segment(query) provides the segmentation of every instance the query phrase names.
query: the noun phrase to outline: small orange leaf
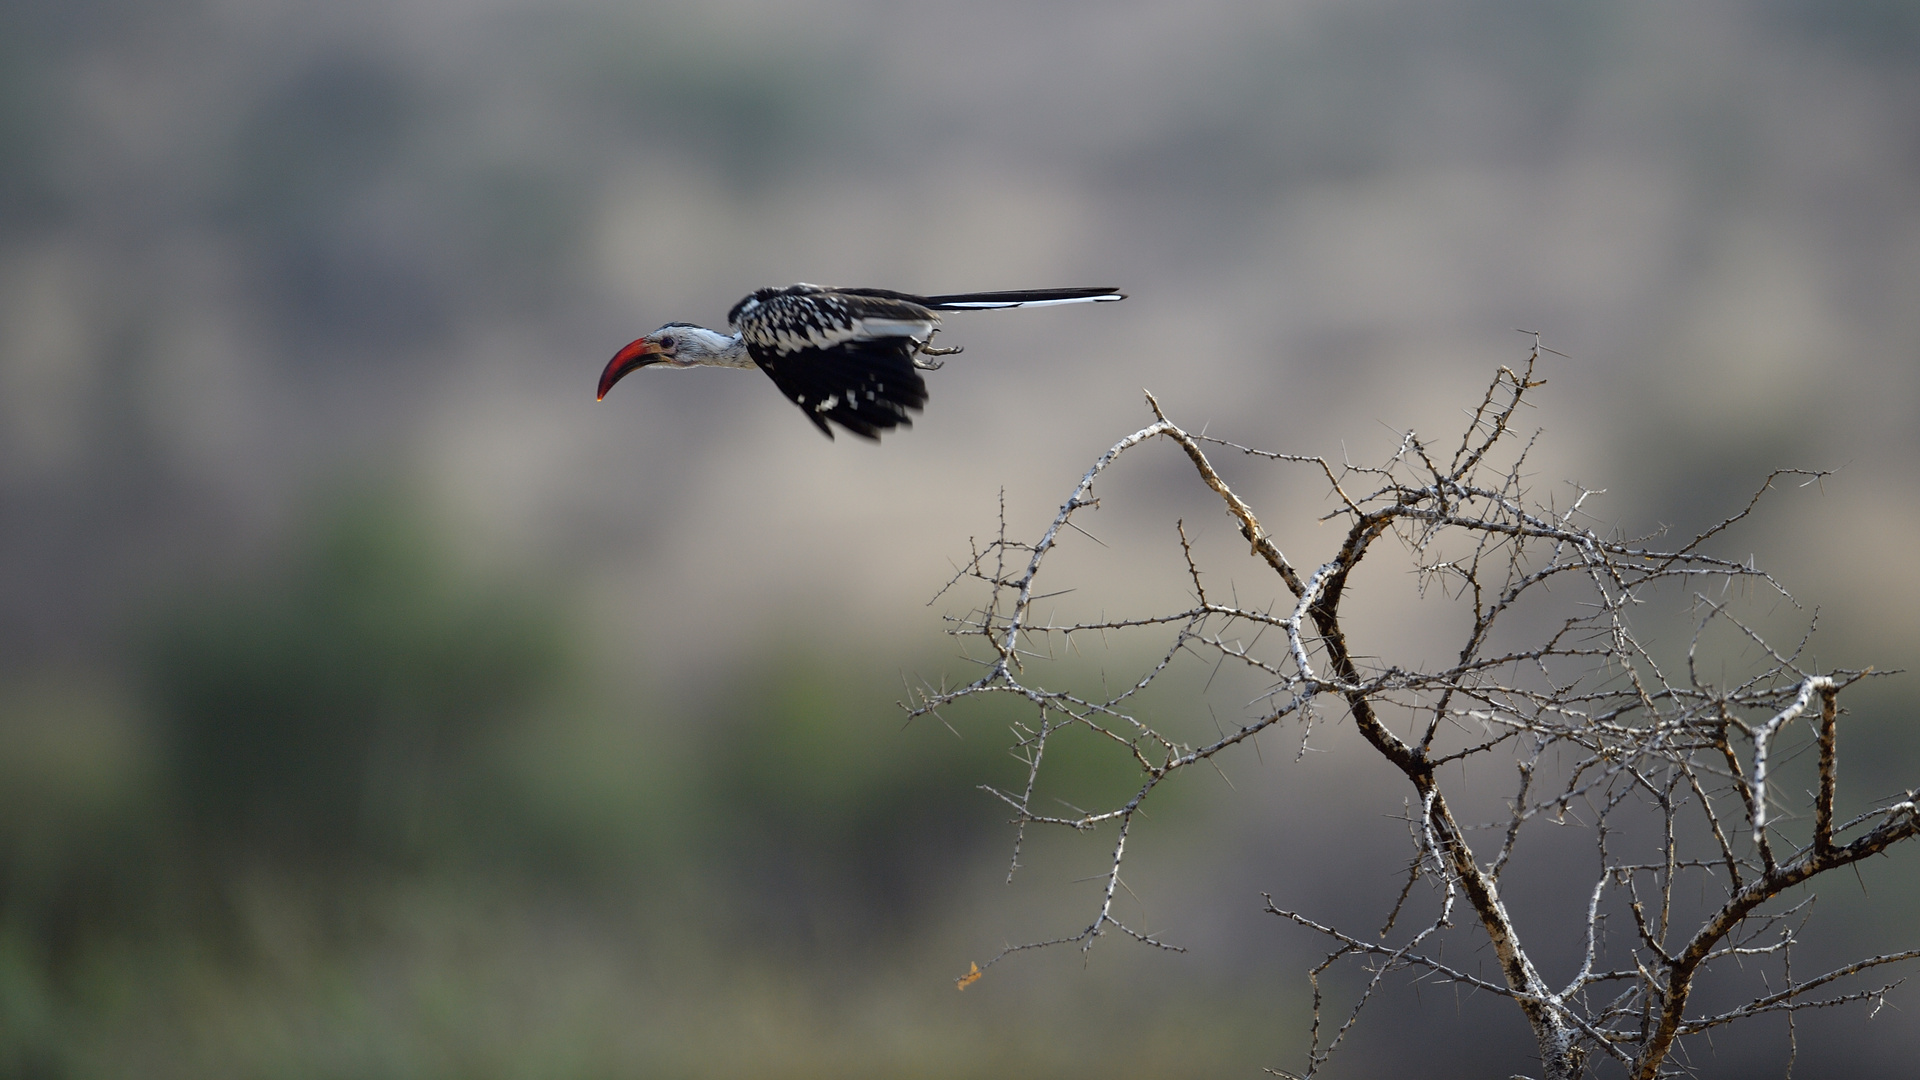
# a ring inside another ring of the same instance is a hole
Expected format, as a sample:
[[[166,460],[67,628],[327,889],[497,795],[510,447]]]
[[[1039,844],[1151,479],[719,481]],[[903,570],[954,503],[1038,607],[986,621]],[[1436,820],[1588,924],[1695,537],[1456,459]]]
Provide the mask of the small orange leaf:
[[[963,991],[970,985],[980,979],[983,974],[976,963],[970,963],[970,972],[956,980],[956,989]]]

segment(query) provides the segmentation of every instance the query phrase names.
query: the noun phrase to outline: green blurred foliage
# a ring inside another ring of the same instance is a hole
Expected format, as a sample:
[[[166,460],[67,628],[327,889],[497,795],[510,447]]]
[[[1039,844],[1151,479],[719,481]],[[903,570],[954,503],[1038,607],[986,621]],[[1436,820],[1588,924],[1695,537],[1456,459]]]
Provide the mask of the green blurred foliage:
[[[721,710],[721,734],[705,744],[717,810],[732,841],[767,853],[752,869],[781,865],[780,895],[797,879],[838,907],[832,920],[815,916],[814,928],[835,921],[864,936],[909,924],[980,866],[980,854],[1002,857],[1013,842],[1012,809],[985,787],[1019,795],[1029,778],[1024,740],[1038,721],[1034,704],[1011,694],[976,700],[949,717],[931,716],[891,729],[885,721],[904,716],[897,703],[909,696],[898,674],[868,663],[801,653],[759,666]],[[1126,800],[1145,779],[1127,746],[1078,725],[1050,732],[1036,792],[1040,800],[1070,817],[1076,807],[1101,811]],[[1157,808],[1173,811],[1180,800],[1170,788]],[[1085,845],[1104,852],[1105,838]]]
[[[948,1014],[946,970],[962,954],[940,926],[1005,856],[1007,810],[977,785],[1019,786],[1026,768],[1007,756],[1008,728],[1031,707],[1008,697],[957,721],[902,722],[903,670],[872,654],[827,654],[806,645],[750,649],[674,692],[655,675],[638,694],[617,695],[579,659],[565,596],[465,563],[407,493],[383,488],[324,497],[281,551],[231,578],[157,602],[135,633],[130,679],[54,678],[0,696],[0,1076],[114,1076],[141,1062],[150,1075],[332,1077],[604,1075],[642,1069],[706,1076],[785,1052],[796,1076],[918,1069],[944,1044],[943,1075],[967,1076],[1064,1051],[1026,1042],[1001,1054],[964,1054],[924,1018]],[[1135,767],[1114,746],[1068,732],[1048,751],[1060,789],[1094,797],[1135,784]],[[897,964],[931,945],[937,976],[914,967],[912,1032],[857,1055],[819,1026],[899,1008]],[[1004,1030],[1010,1017],[990,1013],[964,1022]],[[748,1009],[751,1038],[724,1015]]]
[[[981,842],[999,835],[1000,808],[975,785],[1003,772],[1004,745],[987,730],[964,737],[930,719],[906,728],[896,701],[907,696],[898,673],[857,659],[796,652],[752,666],[722,700],[702,752],[713,838],[725,844],[724,877],[747,918],[784,923],[791,942],[839,947],[876,944],[915,925],[973,866]]]
[[[123,696],[88,679],[74,678],[8,686],[0,695],[0,845],[0,1076],[41,1076],[63,1038],[64,1020],[54,995],[60,986],[69,985],[98,940],[138,924],[151,925],[149,901],[155,885],[156,852],[164,849],[164,836],[152,815],[155,780],[146,743]]]
[[[458,833],[474,756],[501,724],[520,717],[557,688],[565,666],[558,619],[549,605],[462,577],[450,569],[448,552],[420,523],[395,512],[397,496],[351,499],[328,517],[275,578],[183,601],[152,631],[144,677],[167,746],[169,781],[196,844],[256,856],[390,858],[421,854]]]

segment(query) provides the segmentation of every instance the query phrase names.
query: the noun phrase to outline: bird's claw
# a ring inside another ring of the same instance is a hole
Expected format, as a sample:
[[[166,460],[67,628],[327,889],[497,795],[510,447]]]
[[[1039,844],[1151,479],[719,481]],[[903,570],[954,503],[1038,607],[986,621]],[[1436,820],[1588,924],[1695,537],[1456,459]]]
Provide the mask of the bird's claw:
[[[930,361],[921,359],[922,356],[943,356],[957,354],[963,352],[963,347],[937,348],[932,346],[932,334],[926,341],[917,343],[915,351],[916,355],[913,361],[915,367],[921,370],[939,370],[944,364],[939,361]],[[940,331],[936,327],[932,333],[936,334]]]

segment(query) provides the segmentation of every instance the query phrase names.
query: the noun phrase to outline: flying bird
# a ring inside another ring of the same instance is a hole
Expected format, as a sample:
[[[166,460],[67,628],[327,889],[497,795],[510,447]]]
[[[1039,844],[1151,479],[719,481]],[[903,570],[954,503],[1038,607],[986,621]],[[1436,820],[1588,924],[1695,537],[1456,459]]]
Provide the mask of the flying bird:
[[[830,421],[857,435],[877,441],[882,431],[912,424],[907,411],[923,409],[929,395],[919,371],[937,369],[942,362],[926,358],[959,353],[961,349],[932,347],[943,312],[1119,301],[1125,296],[1112,288],[1045,289],[921,296],[873,288],[834,288],[802,283],[780,288],[761,288],[742,300],[727,314],[731,334],[688,323],[672,322],[622,348],[606,366],[597,385],[600,400],[625,374],[645,366],[758,368],[831,439]]]

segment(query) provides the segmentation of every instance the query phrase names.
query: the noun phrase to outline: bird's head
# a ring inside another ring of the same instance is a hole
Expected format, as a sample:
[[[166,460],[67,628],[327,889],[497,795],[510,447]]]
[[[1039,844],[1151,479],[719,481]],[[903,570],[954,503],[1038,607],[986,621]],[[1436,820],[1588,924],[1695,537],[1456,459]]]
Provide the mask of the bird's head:
[[[695,366],[709,361],[725,338],[710,330],[688,323],[670,323],[628,344],[615,355],[605,368],[599,382],[597,398],[603,399],[612,386],[630,372],[649,365],[666,364],[677,367]]]

